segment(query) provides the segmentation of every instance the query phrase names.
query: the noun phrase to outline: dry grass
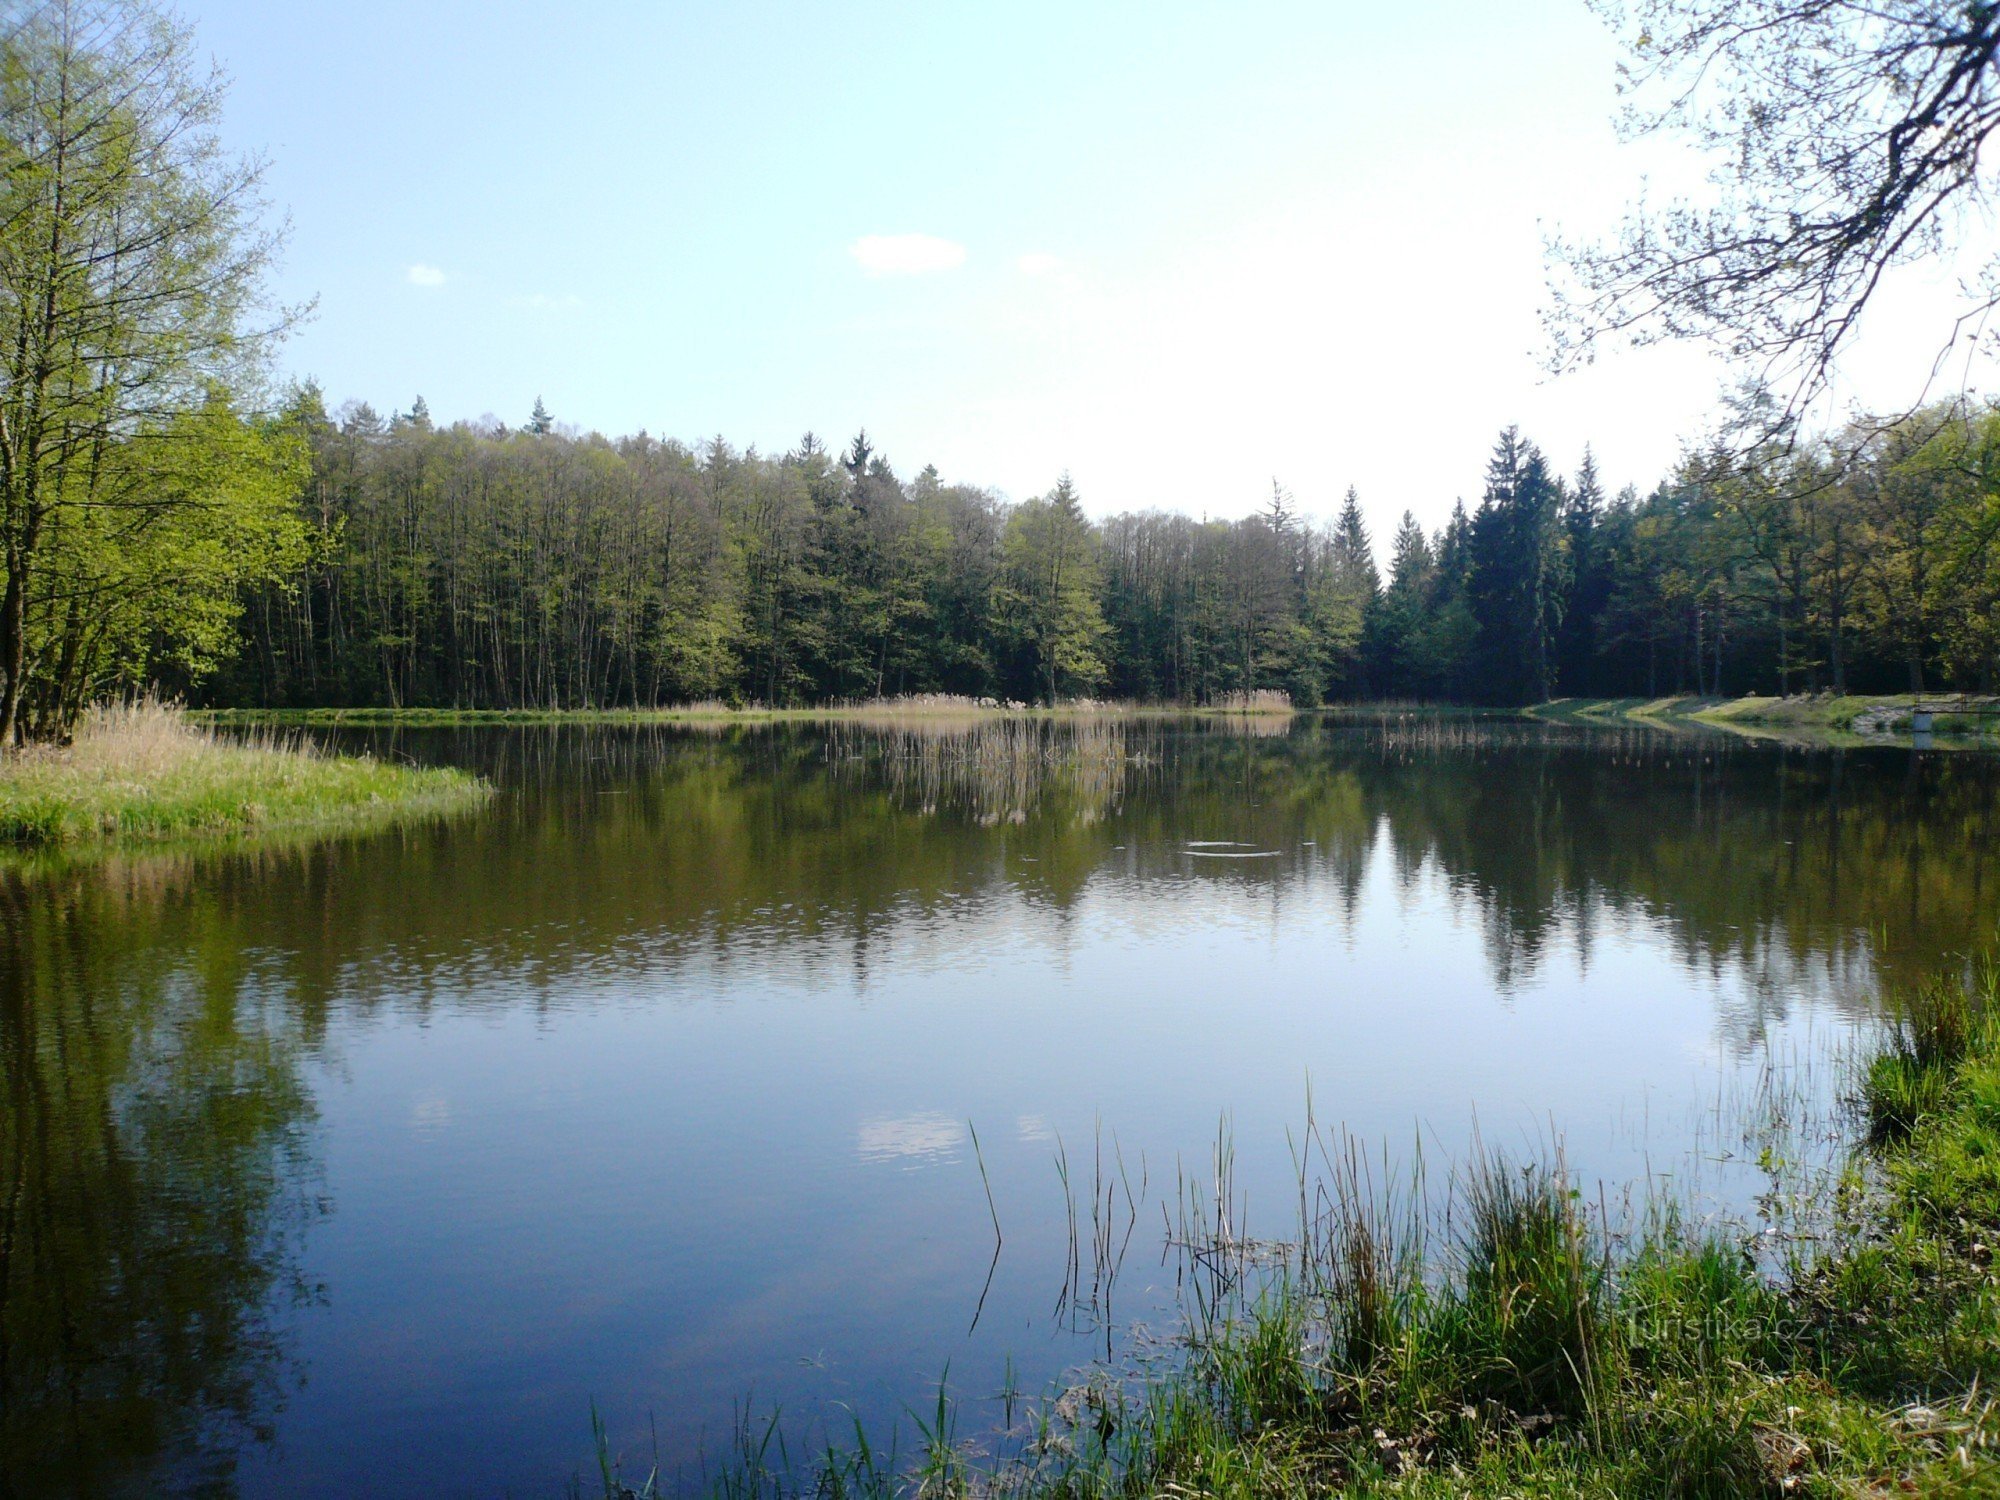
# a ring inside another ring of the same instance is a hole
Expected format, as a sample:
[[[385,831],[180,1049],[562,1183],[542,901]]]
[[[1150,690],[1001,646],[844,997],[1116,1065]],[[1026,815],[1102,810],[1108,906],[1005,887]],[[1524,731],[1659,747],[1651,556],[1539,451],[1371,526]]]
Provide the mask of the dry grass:
[[[823,754],[837,774],[878,778],[902,806],[928,814],[946,807],[964,811],[983,825],[1025,822],[1035,810],[1057,803],[1063,816],[1088,826],[1107,816],[1121,804],[1132,773],[1150,763],[1141,751],[1128,748],[1128,724],[1119,718],[936,713],[873,721],[858,717],[830,722]]]
[[[1289,694],[1280,690],[1258,690],[1246,692],[1233,692],[1221,695],[1212,704],[1213,711],[1229,714],[1291,714],[1295,710]]]
[[[0,759],[0,844],[43,848],[105,840],[148,840],[306,826],[406,810],[437,811],[474,802],[487,792],[482,782],[460,771],[391,765],[368,758],[324,755],[302,739],[266,733],[230,739],[191,723],[178,707],[144,700],[92,709],[70,746],[29,748]]]

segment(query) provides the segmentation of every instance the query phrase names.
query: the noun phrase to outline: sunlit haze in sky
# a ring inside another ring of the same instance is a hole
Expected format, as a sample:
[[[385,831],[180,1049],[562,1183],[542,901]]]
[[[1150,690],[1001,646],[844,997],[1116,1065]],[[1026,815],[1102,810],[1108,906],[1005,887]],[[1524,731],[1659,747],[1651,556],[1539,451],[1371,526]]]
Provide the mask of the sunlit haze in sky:
[[[1552,379],[1543,360],[1544,235],[1605,232],[1649,178],[1656,192],[1699,175],[1683,146],[1615,143],[1613,40],[1580,0],[1430,3],[835,3],[351,4],[333,11],[248,0],[191,0],[200,43],[233,74],[228,139],[270,157],[269,193],[293,221],[279,292],[319,303],[283,365],[387,413],[423,394],[436,417],[524,420],[539,394],[564,424],[784,450],[809,428],[837,446],[863,426],[906,478],[923,466],[1025,498],[1069,469],[1092,513],[1156,506],[1226,518],[1260,508],[1277,477],[1309,512],[1330,513],[1354,483],[1381,545],[1404,507],[1434,526],[1459,495],[1474,501],[1495,432],[1515,421],[1567,472],[1590,442],[1610,483],[1650,485],[1711,416],[1730,372],[1692,347],[1645,351]],[[1948,276],[1910,272],[1892,289],[1847,370],[1845,398],[1905,402],[1927,377],[1955,305]]]

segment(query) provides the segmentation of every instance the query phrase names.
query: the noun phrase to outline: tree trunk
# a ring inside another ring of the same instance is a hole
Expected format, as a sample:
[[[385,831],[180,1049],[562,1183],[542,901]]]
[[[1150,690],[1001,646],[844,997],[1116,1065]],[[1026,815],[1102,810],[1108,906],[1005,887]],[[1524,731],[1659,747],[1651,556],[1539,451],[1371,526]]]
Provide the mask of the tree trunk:
[[[25,569],[14,565],[9,572],[4,599],[0,599],[0,672],[4,672],[4,688],[0,688],[0,752],[22,742],[21,704],[25,667]]]

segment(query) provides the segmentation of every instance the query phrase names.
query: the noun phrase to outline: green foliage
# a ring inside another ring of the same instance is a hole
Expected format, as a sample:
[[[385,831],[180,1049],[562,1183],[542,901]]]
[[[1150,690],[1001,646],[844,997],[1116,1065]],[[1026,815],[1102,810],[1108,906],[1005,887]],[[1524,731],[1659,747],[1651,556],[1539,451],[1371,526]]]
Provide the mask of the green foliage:
[[[1567,484],[1532,443],[1509,429],[1496,450],[1482,503],[1430,534],[1406,515],[1382,581],[1356,494],[1330,524],[1307,521],[1281,486],[1262,513],[1226,523],[1152,511],[1090,520],[1069,482],[1018,506],[924,470],[907,483],[862,434],[838,458],[810,434],[782,457],[636,438],[436,425],[351,404],[332,420],[307,388],[271,438],[310,451],[290,575],[250,593],[248,649],[208,691],[216,703],[534,709],[646,707],[705,700],[785,706],[929,692],[1042,703],[1085,694],[1206,705],[1243,693],[1286,692],[1298,706],[1374,697],[1492,703],[1537,701],[1551,694],[1644,695],[1802,689],[1943,675],[1973,687],[1999,680],[2000,540],[2000,416],[1941,408],[1861,441],[1694,455],[1651,494],[1604,497],[1592,459]],[[186,689],[218,653],[204,645],[167,677]]]
[[[1471,522],[1469,598],[1478,627],[1478,666],[1490,702],[1538,703],[1555,695],[1558,634],[1565,615],[1569,582],[1569,557],[1561,522],[1566,497],[1539,450],[1511,427],[1502,433],[1489,466],[1485,498]]]
[[[1991,958],[1982,958],[1970,983],[1965,975],[1946,975],[1908,994],[1891,1018],[1884,1048],[1871,1060],[1862,1088],[1873,1135],[1878,1140],[1902,1139],[1947,1105],[1950,1086],[1968,1057],[1993,1046],[2000,1018],[1995,1006],[2000,1000],[2000,977]]]
[[[1106,675],[1099,645],[1107,631],[1099,604],[1100,580],[1095,555],[1096,541],[1067,474],[1046,499],[1027,502],[1009,517],[1003,539],[1000,575],[995,594],[995,615],[1005,638],[1031,662],[1035,680],[1045,688],[1045,702],[1054,703],[1067,694],[1088,693],[1099,685]]]
[[[305,531],[294,502],[304,472],[302,444],[245,416],[240,394],[255,385],[259,358],[285,320],[260,305],[260,286],[274,243],[259,227],[258,167],[228,159],[217,142],[220,91],[176,20],[143,0],[115,0],[84,15],[68,5],[32,8],[0,45],[0,449],[0,741],[64,736],[87,704],[109,684],[140,681],[162,661],[199,672],[232,646],[243,591],[296,571],[304,559]]]
[[[1331,524],[1310,524],[1280,486],[1264,513],[1228,523],[1150,512],[1090,522],[1069,483],[1017,507],[926,470],[906,484],[863,433],[837,456],[810,435],[784,456],[562,430],[539,396],[524,428],[437,426],[421,397],[389,422],[359,403],[332,419],[310,388],[273,424],[251,415],[264,355],[286,316],[260,305],[274,241],[259,230],[258,171],[218,146],[219,97],[177,23],[146,0],[114,0],[85,28],[63,6],[34,12],[0,46],[0,555],[0,739],[63,736],[87,703],[119,683],[198,688],[245,636],[250,648],[211,689],[215,702],[521,708],[645,706],[709,698],[780,705],[931,691],[1038,701],[1091,693],[1191,703],[1280,690],[1302,705],[1367,696],[1523,703],[1568,696],[2000,685],[2000,411],[1950,404],[1809,438],[1748,397],[1738,425],[1772,440],[1697,448],[1653,492],[1606,499],[1589,453],[1571,484],[1514,428],[1500,435],[1480,505],[1427,537],[1412,518],[1398,534],[1386,589],[1353,491]]]

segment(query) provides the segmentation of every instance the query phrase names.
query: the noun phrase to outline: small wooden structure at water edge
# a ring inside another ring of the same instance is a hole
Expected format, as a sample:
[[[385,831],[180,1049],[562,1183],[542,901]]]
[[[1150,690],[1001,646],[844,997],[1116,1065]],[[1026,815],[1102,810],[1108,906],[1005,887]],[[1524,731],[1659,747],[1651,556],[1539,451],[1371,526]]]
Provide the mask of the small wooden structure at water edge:
[[[1982,735],[2000,730],[2000,700],[1959,695],[1954,699],[1927,700],[1920,697],[1909,709],[1909,728],[1912,735],[1920,741],[1928,740],[1935,732],[1940,718],[1971,721],[1969,728]]]

